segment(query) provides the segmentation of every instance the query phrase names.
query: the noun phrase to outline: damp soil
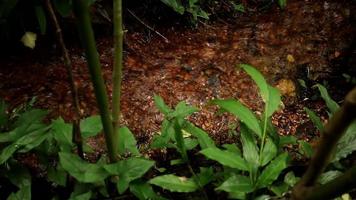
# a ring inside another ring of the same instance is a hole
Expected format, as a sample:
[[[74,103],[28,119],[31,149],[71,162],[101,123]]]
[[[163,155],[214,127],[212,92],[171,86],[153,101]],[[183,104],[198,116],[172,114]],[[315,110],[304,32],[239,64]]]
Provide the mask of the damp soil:
[[[236,67],[243,63],[253,65],[264,74],[269,83],[279,88],[283,95],[283,106],[273,117],[273,121],[281,135],[291,134],[307,140],[313,140],[317,134],[304,111],[306,106],[314,110],[326,120],[326,108],[321,100],[313,97],[316,92],[312,89],[305,89],[300,86],[298,80],[303,79],[309,88],[318,81],[330,80],[329,84],[333,86],[331,92],[333,97],[340,101],[350,87],[342,78],[332,79],[335,74],[340,74],[340,71],[353,72],[351,67],[347,67],[347,63],[354,62],[351,55],[355,55],[355,3],[347,1],[290,1],[284,11],[275,6],[265,12],[239,15],[232,19],[217,19],[210,22],[199,22],[196,28],[170,25],[156,26],[156,30],[167,38],[168,42],[153,32],[145,31],[136,31],[130,28],[125,37],[124,66],[121,104],[122,108],[122,124],[127,126],[135,135],[140,145],[147,145],[154,134],[159,131],[163,116],[154,105],[153,94],[160,95],[168,105],[174,107],[180,100],[199,108],[199,112],[192,115],[189,120],[209,133],[218,144],[235,142],[236,138],[237,119],[229,114],[218,115],[216,107],[208,106],[209,101],[216,98],[234,98],[239,100],[260,115],[263,105],[255,85],[248,75]],[[50,117],[62,116],[66,121],[72,121],[74,114],[66,71],[55,44],[52,48],[28,50],[20,50],[26,54],[8,56],[0,60],[0,96],[15,107],[37,97],[36,106],[50,110]],[[96,102],[86,65],[86,58],[78,44],[67,43],[74,70],[74,77],[78,87],[82,116],[90,116],[98,113]],[[113,53],[111,36],[101,35],[96,39],[108,93],[111,98],[112,84],[111,80]],[[103,137],[98,137],[92,144],[100,154],[105,148]]]

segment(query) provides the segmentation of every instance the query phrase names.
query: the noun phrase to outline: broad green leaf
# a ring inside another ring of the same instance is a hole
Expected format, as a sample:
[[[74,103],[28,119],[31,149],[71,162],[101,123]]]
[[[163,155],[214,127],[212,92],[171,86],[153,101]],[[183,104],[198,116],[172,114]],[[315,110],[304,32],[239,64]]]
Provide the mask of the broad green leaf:
[[[259,166],[259,155],[257,145],[255,140],[247,127],[243,124],[242,123],[240,128],[241,132],[241,139],[243,151],[243,157],[247,162],[251,168],[258,168]]]
[[[20,187],[18,191],[15,193],[11,193],[9,197],[8,196],[7,200],[31,200],[31,185],[29,185],[31,184]]]
[[[198,141],[196,139],[188,138],[184,138],[184,145],[185,145],[187,150],[191,150],[195,148],[198,144]]]
[[[175,108],[175,109],[172,113],[168,114],[168,117],[175,118],[173,117],[180,118],[184,118],[188,116],[193,113],[198,111],[198,109],[192,106],[188,106],[184,101],[180,101],[182,102],[179,102]]]
[[[258,120],[251,110],[246,107],[240,103],[241,102],[234,100],[230,99],[228,100],[213,100],[212,103],[217,105],[221,107],[223,109],[233,114],[239,118],[247,127],[253,131],[260,137],[262,137],[262,131]]]
[[[268,117],[272,116],[273,113],[278,110],[281,104],[281,95],[279,90],[269,85],[268,84],[269,93],[269,97],[268,101],[264,102],[267,104],[267,111],[265,109],[265,112],[267,112],[267,118]]]
[[[2,150],[0,156],[0,165],[7,161],[14,153],[18,150],[23,153],[27,152],[41,144],[45,139],[49,137],[48,133],[47,135],[47,129],[48,131],[49,127],[45,127],[43,128],[35,131],[22,137]]]
[[[72,10],[72,0],[53,0],[54,5],[56,9],[62,17],[66,17],[69,16]]]
[[[155,200],[165,200],[165,198],[161,197],[155,193],[153,189],[152,190],[152,186],[145,182],[140,180],[136,181],[132,181],[134,182],[130,183],[130,192],[131,192],[140,200],[148,200],[146,199]]]
[[[198,186],[192,178],[181,177],[171,174],[167,174],[169,175],[158,176],[150,180],[149,183],[160,187],[164,189],[168,190],[172,192],[193,192],[200,188]]]
[[[283,196],[287,191],[288,193],[289,187],[289,185],[285,183],[282,183],[278,185],[274,185],[269,188],[269,189],[279,197]]]
[[[266,187],[272,184],[278,177],[283,170],[287,167],[287,163],[288,155],[287,153],[282,153],[284,154],[281,154],[277,157],[268,165],[266,167],[258,178],[256,186],[257,188],[261,188]]]
[[[257,85],[260,91],[260,94],[264,102],[267,102],[269,99],[269,90],[268,85],[265,79],[261,73],[256,69],[250,65],[246,64],[241,64],[240,66],[254,81]]]
[[[188,132],[198,139],[199,144],[201,149],[204,149],[210,147],[215,147],[215,143],[209,136],[205,131],[197,127],[193,124],[189,122],[187,122],[184,127],[184,130]]]
[[[334,156],[332,162],[334,162],[338,161],[343,158],[345,158],[350,154],[355,151],[356,151],[356,121],[354,121],[348,128],[345,133],[341,138],[337,144]]]
[[[173,122],[174,129],[174,133],[177,149],[178,151],[181,155],[182,159],[186,162],[188,161],[187,149],[184,143],[184,140],[182,131],[181,126],[180,126],[178,121],[176,117]]]
[[[154,161],[147,160],[142,158],[128,158],[128,159],[120,161],[119,162],[107,165],[104,166],[105,170],[111,175],[115,175],[119,176],[119,179],[117,183],[117,187],[120,194],[121,194],[126,191],[129,186],[130,182],[141,177],[154,165]]]
[[[326,88],[322,85],[320,84],[315,85],[317,86],[321,95],[321,96],[324,100],[329,110],[330,110],[332,114],[336,112],[339,108],[340,107],[329,95]]]
[[[0,158],[0,165],[1,165],[7,161],[16,151],[19,147],[20,146],[14,145],[10,145],[6,147],[1,151]]]
[[[90,191],[89,190],[88,192],[81,194],[71,196],[69,200],[90,200],[92,196],[92,192]]]
[[[139,156],[141,155],[137,148],[137,142],[134,136],[130,130],[125,126],[119,129],[119,151],[120,155],[123,155],[128,152],[135,156]]]
[[[185,9],[183,5],[182,5],[180,1],[174,0],[161,0],[161,2],[162,2],[173,9],[176,12],[182,15],[183,13],[184,15]]]
[[[267,117],[270,117],[278,108],[281,102],[281,96],[279,90],[268,85],[265,79],[261,73],[253,67],[249,65],[245,64],[241,64],[240,67],[244,69],[251,77],[257,85],[260,91],[261,96],[264,102],[267,104],[266,107],[267,110],[263,111],[267,113]]]
[[[201,153],[208,158],[216,161],[225,166],[241,170],[248,171],[249,169],[245,160],[240,156],[232,152],[228,151],[223,151],[217,148],[207,148],[199,152]]]
[[[248,177],[239,175],[235,175],[237,176],[232,176],[229,178],[218,187],[217,186],[216,190],[221,190],[227,192],[235,192],[248,193],[253,191],[254,189],[253,185],[252,185],[250,180]]]
[[[285,175],[284,180],[284,181],[288,186],[293,187],[300,179],[300,178],[295,176],[293,172],[291,172],[293,171],[289,172]]]
[[[106,179],[109,175],[109,174],[103,167],[98,164],[92,164],[87,162],[83,160],[75,154],[61,152],[59,153],[60,163],[62,166],[68,173],[79,181],[85,183],[93,183],[102,181]]]
[[[241,150],[238,148],[236,144],[223,144],[222,146],[227,150],[240,156],[242,156]]]
[[[214,171],[212,167],[207,168],[201,167],[200,169],[200,173],[197,174],[197,178],[199,182],[199,184],[200,186],[204,186],[212,181],[214,177]]]
[[[304,109],[312,122],[314,125],[318,130],[318,131],[322,133],[322,132],[324,128],[324,126],[321,120],[316,114],[316,113],[309,109],[305,107]]]
[[[165,104],[163,99],[159,96],[158,95],[154,95],[154,100],[155,104],[159,111],[165,115],[167,115],[172,112],[174,111],[170,108],[170,107]]]
[[[51,131],[53,135],[55,140],[58,144],[61,151],[65,152],[69,152],[71,151],[73,146],[72,139],[72,130],[73,128],[71,124],[66,124],[62,118],[58,118],[58,119],[52,122],[52,127]]]
[[[48,168],[47,176],[49,181],[53,182],[59,185],[64,187],[66,186],[67,178],[67,174],[64,170],[60,164],[59,163],[56,167],[52,167],[52,166]]]
[[[152,140],[153,141],[151,144],[151,148],[165,148],[169,146],[169,144],[170,140],[174,140],[174,130],[173,123],[171,122],[166,119],[164,119],[162,123],[161,130],[161,135],[155,135]]]
[[[31,32],[25,32],[21,39],[21,41],[23,44],[23,45],[32,49],[34,49],[34,48],[36,44],[37,35],[35,33]]]
[[[285,135],[287,136],[282,136],[280,137],[279,148],[281,148],[285,145],[289,144],[293,145],[297,144],[297,138],[295,136],[289,135]]]
[[[330,171],[328,171],[322,174],[321,175],[318,181],[321,184],[325,184],[329,182],[342,175],[342,172],[334,170]]]
[[[308,142],[304,141],[299,141],[299,143],[300,147],[299,147],[302,154],[309,158],[311,158],[311,155],[312,157],[314,151],[312,147]]]
[[[42,6],[38,5],[33,8],[35,8],[35,12],[37,19],[40,29],[41,34],[44,35],[46,33],[47,23],[47,19],[45,13],[45,12]]]
[[[98,133],[102,131],[103,127],[102,126],[101,119],[99,115],[94,115],[96,116],[91,116],[82,120],[81,120],[80,124],[80,128],[81,132],[83,138],[87,138],[90,137],[97,135]]]
[[[228,193],[228,199],[238,199],[245,200],[246,198],[246,193],[242,192],[232,192]]]
[[[270,162],[277,154],[277,148],[275,144],[274,144],[270,138],[267,138],[265,144],[265,145],[262,152],[261,162],[261,166],[264,166]]]

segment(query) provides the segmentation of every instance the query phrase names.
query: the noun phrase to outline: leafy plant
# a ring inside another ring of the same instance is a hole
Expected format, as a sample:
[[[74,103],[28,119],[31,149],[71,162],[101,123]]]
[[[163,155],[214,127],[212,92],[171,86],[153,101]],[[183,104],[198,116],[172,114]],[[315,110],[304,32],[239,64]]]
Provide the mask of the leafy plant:
[[[279,107],[281,99],[279,91],[267,84],[261,73],[248,64],[239,66],[248,73],[258,86],[262,98],[265,103],[263,114],[259,117],[237,100],[230,99],[226,100],[213,100],[211,103],[219,106],[223,110],[231,113],[240,119],[240,126],[242,150],[234,151],[227,149],[223,150],[215,147],[204,149],[199,152],[208,158],[216,161],[226,167],[234,169],[234,171],[227,172],[229,175],[223,179],[222,183],[215,190],[228,192],[231,197],[244,199],[251,195],[254,196],[258,190],[265,189],[270,189],[274,187],[274,183],[288,165],[289,155],[282,150],[279,136],[274,130],[271,121],[271,116]],[[285,187],[283,191],[287,191],[290,187]],[[238,146],[233,147],[238,149]]]
[[[182,0],[184,1],[178,0],[161,0],[161,2],[162,2],[173,9],[176,12],[182,15],[186,13],[188,13],[191,15],[193,22],[195,22],[199,19],[197,18],[209,19],[209,14],[202,9],[200,4],[199,0]]]
[[[346,132],[340,140],[339,140],[335,151],[332,160],[333,163],[337,162],[344,158],[345,158],[353,152],[356,151],[356,122],[354,122],[347,128]],[[320,93],[322,98],[325,102],[328,109],[329,116],[331,116],[338,110],[340,106],[339,107],[338,103],[333,100],[328,93],[326,88],[322,85],[320,84],[315,85],[318,89]],[[324,125],[322,124],[322,120],[311,110],[307,108],[305,108],[306,111],[310,119],[320,132],[324,129]]]

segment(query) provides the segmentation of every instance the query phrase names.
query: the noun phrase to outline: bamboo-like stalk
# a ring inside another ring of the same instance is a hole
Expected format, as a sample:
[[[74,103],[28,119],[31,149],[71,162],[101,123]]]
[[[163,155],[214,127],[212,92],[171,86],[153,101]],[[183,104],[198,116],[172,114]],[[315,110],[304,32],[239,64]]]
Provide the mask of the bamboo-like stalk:
[[[327,165],[339,139],[340,139],[346,130],[349,125],[356,119],[356,87],[346,96],[344,104],[340,108],[331,118],[325,127],[318,146],[317,150],[312,158],[308,168],[306,172],[300,181],[293,189],[293,199],[297,200],[308,199],[307,197],[313,193],[314,186],[316,182]]]
[[[123,57],[123,35],[124,35],[122,23],[122,0],[113,0],[113,17],[114,31],[113,35],[114,39],[114,55],[113,78],[113,89],[112,106],[112,110],[113,128],[115,139],[118,139],[120,124],[120,117],[121,111],[120,107],[121,99],[121,89],[122,79]]]
[[[68,81],[70,85],[70,90],[72,95],[74,110],[75,116],[74,114],[73,125],[73,141],[76,145],[78,150],[78,155],[82,158],[84,158],[83,150],[81,133],[80,128],[80,122],[81,116],[77,86],[75,85],[73,73],[71,60],[70,59],[69,54],[64,42],[62,31],[51,3],[50,0],[45,0],[45,4],[51,21],[53,25],[54,31],[56,34],[56,38],[60,48],[61,49],[65,67],[67,72],[68,77]]]
[[[78,29],[82,44],[85,49],[86,56],[88,64],[89,71],[91,76],[91,80],[93,84],[96,98],[100,112],[102,122],[105,136],[108,153],[111,162],[115,162],[118,158],[117,153],[118,145],[117,143],[118,141],[114,134],[112,122],[110,113],[109,108],[108,98],[106,88],[102,74],[101,67],[99,59],[99,55],[97,51],[96,46],[93,30],[91,24],[89,12],[86,0],[73,0],[73,9],[78,21]]]

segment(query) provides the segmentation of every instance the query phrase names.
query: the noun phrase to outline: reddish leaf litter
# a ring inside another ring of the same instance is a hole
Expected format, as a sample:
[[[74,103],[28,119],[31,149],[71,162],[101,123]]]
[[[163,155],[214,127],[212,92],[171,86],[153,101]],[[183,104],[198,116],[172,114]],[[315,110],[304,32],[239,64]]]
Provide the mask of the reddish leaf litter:
[[[236,128],[237,119],[229,114],[216,114],[217,108],[206,104],[211,100],[217,98],[234,98],[239,100],[258,114],[262,112],[263,103],[253,82],[242,70],[236,68],[237,64],[246,63],[257,67],[267,78],[269,83],[280,88],[283,94],[284,107],[273,116],[273,121],[281,135],[291,134],[303,138],[310,139],[315,136],[315,131],[303,109],[306,105],[325,117],[325,107],[321,100],[305,100],[301,95],[297,79],[312,80],[320,78],[327,78],[328,73],[333,71],[332,61],[343,56],[355,34],[355,27],[351,23],[353,16],[354,5],[340,1],[289,1],[286,10],[282,11],[277,7],[255,16],[244,15],[231,22],[218,21],[205,25],[200,24],[197,29],[178,27],[161,27],[157,30],[169,39],[169,44],[153,33],[150,39],[146,34],[129,31],[126,36],[124,72],[122,91],[122,123],[128,126],[136,136],[140,144],[148,144],[150,138],[159,131],[163,116],[155,107],[152,95],[159,94],[171,107],[182,101],[199,108],[200,112],[193,114],[189,119],[195,124],[208,132],[218,143],[233,142],[236,138],[233,133]],[[51,117],[61,116],[69,122],[73,115],[72,101],[63,62],[59,55],[34,49],[25,56],[20,57],[16,56],[0,60],[0,96],[15,106],[25,102],[33,97],[37,97],[36,106],[51,110]],[[78,87],[82,114],[86,116],[97,114],[96,102],[86,65],[86,59],[81,48],[70,47],[76,83]],[[109,95],[112,91],[112,39],[108,37],[100,37],[97,42],[103,71]],[[98,137],[97,141],[91,142],[99,152],[104,150],[103,137]]]

